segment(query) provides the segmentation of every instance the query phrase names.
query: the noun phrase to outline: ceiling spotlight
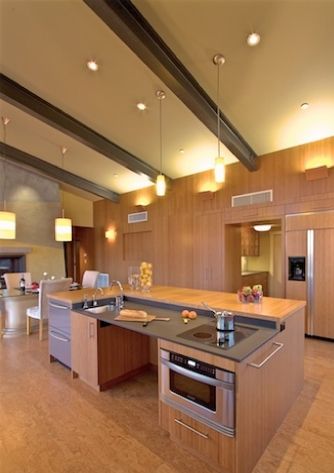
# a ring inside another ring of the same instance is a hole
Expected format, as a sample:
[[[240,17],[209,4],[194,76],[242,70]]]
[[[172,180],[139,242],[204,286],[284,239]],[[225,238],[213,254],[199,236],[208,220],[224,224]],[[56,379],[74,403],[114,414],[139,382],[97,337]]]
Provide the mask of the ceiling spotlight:
[[[300,107],[303,111],[304,110],[308,109],[310,105],[308,104],[310,103],[304,102],[306,103],[302,103]]]
[[[258,231],[259,232],[263,232],[270,231],[270,230],[272,227],[272,225],[270,224],[263,224],[259,225],[255,225],[253,226],[254,230]]]
[[[147,108],[146,104],[139,102],[141,103],[137,103],[136,105],[139,110],[142,111],[146,110]]]
[[[94,72],[98,71],[99,67],[98,63],[94,60],[89,60],[86,64],[89,70],[90,70]]]
[[[179,151],[180,154],[184,154],[184,152],[185,152],[183,148],[180,148]]]
[[[247,38],[247,44],[252,47],[258,45],[261,39],[261,38],[259,34],[255,32],[249,34]]]

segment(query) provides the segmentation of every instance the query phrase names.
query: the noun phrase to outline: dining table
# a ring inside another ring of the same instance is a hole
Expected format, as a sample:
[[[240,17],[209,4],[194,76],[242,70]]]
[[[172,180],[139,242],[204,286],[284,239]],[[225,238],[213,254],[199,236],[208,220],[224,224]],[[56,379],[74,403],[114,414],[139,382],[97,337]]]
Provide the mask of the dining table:
[[[0,289],[0,339],[4,336],[18,335],[26,330],[26,312],[27,308],[38,305],[38,290],[22,290],[18,287],[13,289]]]

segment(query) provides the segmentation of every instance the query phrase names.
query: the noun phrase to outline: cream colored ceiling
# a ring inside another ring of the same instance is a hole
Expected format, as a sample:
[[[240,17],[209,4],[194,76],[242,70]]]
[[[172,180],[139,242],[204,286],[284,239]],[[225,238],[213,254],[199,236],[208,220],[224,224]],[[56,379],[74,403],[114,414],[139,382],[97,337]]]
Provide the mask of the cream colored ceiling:
[[[324,137],[334,135],[334,30],[332,26],[334,1],[277,1],[173,0],[134,0],[133,2],[211,97],[216,100],[216,68],[212,63],[212,56],[217,52],[224,53],[227,61],[222,70],[221,93],[221,108],[243,136],[259,155]],[[216,138],[180,101],[105,25],[82,1],[32,1],[0,0],[1,12],[0,62],[3,73],[159,170],[159,105],[154,92],[162,87],[168,95],[163,104],[163,171],[173,179],[212,168],[217,146]],[[60,165],[60,146],[68,146],[65,162],[66,169],[121,194],[148,185],[146,180],[10,105],[0,101],[1,113],[12,118],[7,135],[7,142],[53,164]],[[255,48],[249,48],[244,41],[247,35],[253,28],[262,34],[262,42]],[[85,68],[85,62],[93,56],[101,65],[100,71],[94,74]],[[134,105],[142,100],[149,106],[145,112],[139,112]],[[306,111],[301,111],[299,105],[307,100],[312,106]],[[235,161],[230,152],[225,149],[228,163]]]

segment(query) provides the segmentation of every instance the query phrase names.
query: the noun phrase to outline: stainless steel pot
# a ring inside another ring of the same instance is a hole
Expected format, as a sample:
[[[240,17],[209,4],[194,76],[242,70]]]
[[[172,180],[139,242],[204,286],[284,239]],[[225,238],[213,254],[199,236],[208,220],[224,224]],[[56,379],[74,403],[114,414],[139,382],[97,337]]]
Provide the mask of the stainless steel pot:
[[[217,311],[213,309],[204,302],[202,302],[203,305],[212,312],[216,320],[216,329],[219,331],[233,331],[234,329],[234,314],[230,312],[226,311]]]

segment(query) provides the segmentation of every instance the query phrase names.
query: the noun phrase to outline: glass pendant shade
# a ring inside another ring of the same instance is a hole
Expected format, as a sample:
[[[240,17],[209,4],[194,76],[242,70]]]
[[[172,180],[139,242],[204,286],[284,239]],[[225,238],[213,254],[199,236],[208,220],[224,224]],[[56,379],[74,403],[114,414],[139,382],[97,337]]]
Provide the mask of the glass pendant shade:
[[[4,211],[0,211],[0,239],[15,239],[16,237],[16,217],[15,213],[11,212]]]
[[[65,218],[56,218],[55,221],[55,240],[61,242],[72,241],[72,223],[71,219]]]
[[[225,169],[224,158],[222,157],[217,157],[215,160],[215,165],[214,169],[215,181],[217,183],[221,183],[225,182]]]
[[[163,174],[159,174],[157,177],[156,184],[156,195],[159,196],[165,196],[166,192],[166,182],[165,177]]]

